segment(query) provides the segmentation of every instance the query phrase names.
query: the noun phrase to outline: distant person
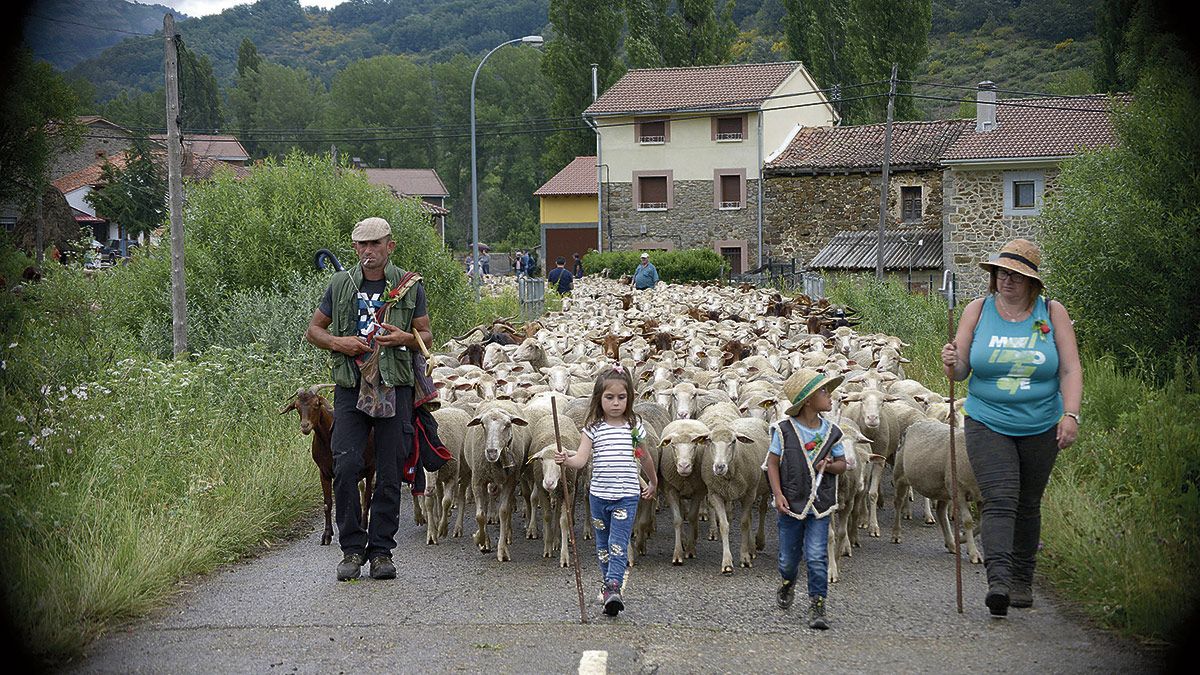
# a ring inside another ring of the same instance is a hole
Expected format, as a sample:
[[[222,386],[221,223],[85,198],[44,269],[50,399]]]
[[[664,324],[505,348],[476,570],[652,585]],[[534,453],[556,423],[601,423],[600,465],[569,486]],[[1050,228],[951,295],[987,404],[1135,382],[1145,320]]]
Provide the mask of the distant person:
[[[556,260],[556,268],[550,271],[547,278],[551,283],[556,284],[556,289],[559,294],[564,296],[569,295],[573,289],[573,285],[574,277],[565,267],[566,262],[565,258],[560,256]]]
[[[525,262],[525,257],[521,250],[517,250],[514,261],[514,269],[516,276],[520,277],[526,272]]]
[[[485,250],[480,253],[479,260],[482,274],[486,275],[490,274],[490,254]]]
[[[474,265],[473,258],[469,253],[464,259],[464,264],[466,271],[467,276],[473,278],[474,276]]]
[[[942,359],[946,374],[959,382],[971,376],[964,406],[966,451],[982,497],[980,526],[988,585],[985,603],[993,616],[1006,616],[1009,607],[1026,608],[1033,605],[1032,584],[1040,534],[1040,503],[1058,452],[1074,444],[1078,431],[1083,384],[1079,353],[1070,317],[1062,303],[1045,299],[1039,274],[1040,250],[1025,238],[1009,241],[996,256],[980,265],[990,273],[988,294],[966,305],[954,341],[943,346]]]
[[[525,253],[523,261],[523,265],[526,275],[533,275],[535,272],[535,260],[531,250]]]
[[[636,269],[633,276],[633,286],[638,290],[644,290],[652,287],[660,280],[656,269],[649,259],[649,253],[643,252],[640,257],[640,264]]]
[[[573,274],[576,279],[582,278],[584,273],[584,269],[579,253],[573,253]]]

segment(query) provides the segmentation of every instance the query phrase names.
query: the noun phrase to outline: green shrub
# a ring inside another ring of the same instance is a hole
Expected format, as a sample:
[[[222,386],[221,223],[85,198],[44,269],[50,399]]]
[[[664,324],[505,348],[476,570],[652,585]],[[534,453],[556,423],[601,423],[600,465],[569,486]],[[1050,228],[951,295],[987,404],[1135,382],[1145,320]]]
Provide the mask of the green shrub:
[[[687,250],[651,253],[650,260],[657,270],[661,280],[670,283],[684,283],[717,279],[723,277],[725,270],[725,261],[720,255],[710,249],[689,249]],[[604,252],[590,251],[582,258],[586,274],[595,274],[607,268],[613,277],[624,275],[632,275],[640,262],[640,252]]]

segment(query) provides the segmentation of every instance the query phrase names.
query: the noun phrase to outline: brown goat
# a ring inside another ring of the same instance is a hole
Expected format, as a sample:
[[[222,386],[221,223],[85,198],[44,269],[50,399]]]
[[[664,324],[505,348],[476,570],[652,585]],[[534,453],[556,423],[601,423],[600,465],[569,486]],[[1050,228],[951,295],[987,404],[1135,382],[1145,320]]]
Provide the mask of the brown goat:
[[[602,353],[615,361],[620,361],[619,351],[620,345],[632,339],[635,335],[630,335],[622,337],[610,334],[600,338],[591,338],[590,341],[602,347]]]
[[[324,499],[325,526],[320,545],[330,545],[333,536],[332,517],[333,501],[332,497],[333,461],[331,438],[333,419],[333,410],[329,402],[317,393],[322,388],[334,385],[317,385],[307,389],[300,387],[290,402],[279,413],[283,414],[296,409],[300,418],[302,435],[312,434],[312,458],[319,470]],[[361,487],[362,523],[365,528],[367,522],[375,472],[375,454],[372,430],[368,436],[364,454],[364,469],[358,480],[365,482]]]

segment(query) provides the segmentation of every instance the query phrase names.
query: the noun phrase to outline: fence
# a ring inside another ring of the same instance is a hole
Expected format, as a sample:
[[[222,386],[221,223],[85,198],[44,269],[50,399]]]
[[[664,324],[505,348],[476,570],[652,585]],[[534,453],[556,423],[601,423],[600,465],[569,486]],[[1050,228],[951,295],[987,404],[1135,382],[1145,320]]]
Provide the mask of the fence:
[[[546,280],[541,277],[532,277],[522,276],[517,279],[521,319],[526,322],[532,321],[542,316],[545,311],[545,302]]]

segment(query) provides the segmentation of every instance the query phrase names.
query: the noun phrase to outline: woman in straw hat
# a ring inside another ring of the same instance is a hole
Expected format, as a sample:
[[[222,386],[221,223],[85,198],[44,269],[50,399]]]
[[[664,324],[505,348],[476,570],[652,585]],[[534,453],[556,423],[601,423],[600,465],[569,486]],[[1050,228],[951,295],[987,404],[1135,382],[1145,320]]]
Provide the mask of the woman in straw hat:
[[[1069,447],[1077,438],[1082,390],[1081,363],[1071,320],[1063,304],[1043,298],[1039,247],[1025,239],[1008,241],[998,254],[980,266],[990,274],[988,294],[971,302],[965,309],[954,341],[943,346],[942,359],[948,376],[960,381],[972,374],[964,407],[967,453],[983,498],[981,532],[989,588],[984,601],[993,616],[1005,616],[1009,607],[1032,607],[1032,582],[1040,531],[1040,502],[1058,451]]]

